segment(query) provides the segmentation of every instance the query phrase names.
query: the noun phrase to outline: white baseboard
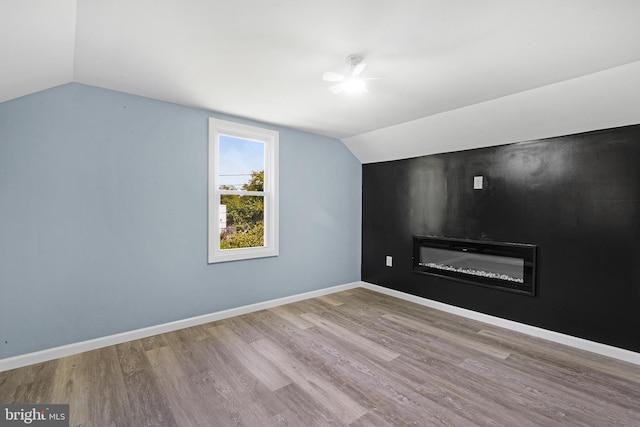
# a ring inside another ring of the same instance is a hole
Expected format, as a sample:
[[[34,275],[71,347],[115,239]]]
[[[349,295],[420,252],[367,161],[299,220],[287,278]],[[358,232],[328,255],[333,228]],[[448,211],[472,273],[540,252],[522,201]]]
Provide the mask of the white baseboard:
[[[359,287],[362,282],[354,282],[309,292],[244,306],[158,325],[71,344],[8,358],[0,359],[0,372],[47,361],[105,347],[190,327],[228,318],[299,301]]]
[[[454,306],[405,293],[366,282],[360,282],[361,287],[385,294],[432,308],[454,314],[500,327],[576,348],[627,362],[640,365],[640,353],[635,352],[548,330],[493,316]]]
[[[3,359],[0,360],[0,372],[47,361],[105,347],[215,321],[316,297],[350,289],[361,287],[385,294],[432,308],[508,329],[605,356],[640,365],[640,353],[635,352],[567,335],[477,312],[416,296],[369,283],[360,281],[267,301],[158,325],[76,343]]]

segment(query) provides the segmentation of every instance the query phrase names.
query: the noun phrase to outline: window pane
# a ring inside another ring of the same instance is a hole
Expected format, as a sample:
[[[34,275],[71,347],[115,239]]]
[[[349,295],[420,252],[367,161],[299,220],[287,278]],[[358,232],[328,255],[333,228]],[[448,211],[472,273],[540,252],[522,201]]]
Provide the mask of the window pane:
[[[279,251],[278,236],[278,171],[279,133],[272,130],[221,120],[209,117],[209,144],[208,157],[209,165],[208,254],[208,262],[212,263],[278,256]]]
[[[258,247],[264,246],[264,197],[257,196],[220,195],[220,250],[239,248]]]
[[[218,181],[219,189],[227,189],[261,191],[264,189],[256,190],[242,187],[249,186],[255,181],[255,176],[251,175],[265,170],[264,164],[265,158],[263,142],[228,136],[229,135],[219,135]]]

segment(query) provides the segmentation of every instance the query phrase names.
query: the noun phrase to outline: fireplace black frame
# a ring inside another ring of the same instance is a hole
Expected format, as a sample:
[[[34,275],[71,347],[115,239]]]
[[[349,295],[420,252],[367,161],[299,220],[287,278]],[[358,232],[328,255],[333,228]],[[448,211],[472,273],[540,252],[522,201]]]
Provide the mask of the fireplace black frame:
[[[537,246],[530,244],[497,242],[428,236],[413,236],[413,273],[426,274],[465,283],[532,296],[536,295],[536,258]],[[432,248],[471,254],[504,257],[517,259],[523,261],[522,282],[460,272],[453,270],[434,268],[420,263],[421,247]]]

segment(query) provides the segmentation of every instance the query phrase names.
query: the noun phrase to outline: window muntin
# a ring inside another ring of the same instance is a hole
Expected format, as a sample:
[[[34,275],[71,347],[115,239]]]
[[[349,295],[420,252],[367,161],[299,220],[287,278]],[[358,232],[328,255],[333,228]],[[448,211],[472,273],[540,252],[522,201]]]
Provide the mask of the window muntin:
[[[210,263],[278,255],[278,199],[277,195],[278,183],[278,132],[246,125],[209,118],[209,254],[208,258]]]

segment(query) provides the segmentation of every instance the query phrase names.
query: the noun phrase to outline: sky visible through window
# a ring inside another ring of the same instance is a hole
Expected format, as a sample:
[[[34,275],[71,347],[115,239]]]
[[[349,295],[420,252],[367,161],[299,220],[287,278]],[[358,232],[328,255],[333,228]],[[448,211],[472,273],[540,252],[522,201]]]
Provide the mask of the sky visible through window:
[[[251,172],[264,170],[264,143],[225,135],[220,135],[219,140],[219,185],[232,185],[239,189],[251,178]]]

